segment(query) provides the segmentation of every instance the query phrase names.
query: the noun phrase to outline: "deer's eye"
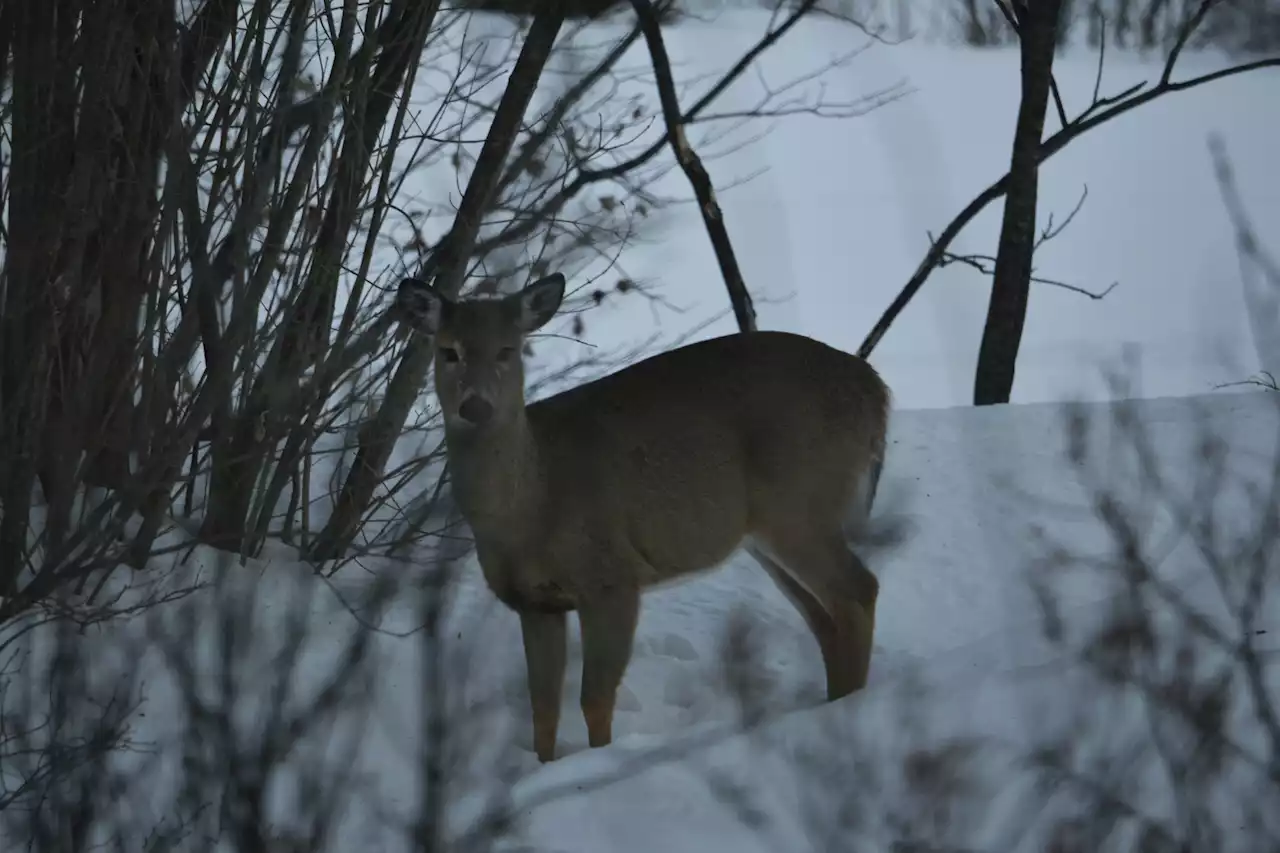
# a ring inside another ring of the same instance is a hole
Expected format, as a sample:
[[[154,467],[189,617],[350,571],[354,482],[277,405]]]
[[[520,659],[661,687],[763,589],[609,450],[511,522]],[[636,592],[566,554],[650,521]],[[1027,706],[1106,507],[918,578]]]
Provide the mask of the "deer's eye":
[[[447,363],[457,363],[460,357],[457,349],[452,347],[444,346],[440,346],[439,349],[440,356],[443,361]]]
[[[502,347],[497,354],[497,360],[500,362],[507,362],[515,355],[516,349],[513,347]]]

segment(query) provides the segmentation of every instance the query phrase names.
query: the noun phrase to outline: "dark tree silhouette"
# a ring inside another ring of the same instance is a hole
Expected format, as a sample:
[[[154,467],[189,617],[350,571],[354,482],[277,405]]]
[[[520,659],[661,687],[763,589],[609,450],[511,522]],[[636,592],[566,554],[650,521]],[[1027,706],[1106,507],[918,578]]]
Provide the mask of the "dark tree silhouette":
[[[1020,39],[1021,73],[1021,99],[1014,136],[1008,186],[989,303],[976,372],[974,392],[974,405],[1008,402],[1013,385],[1016,360],[1025,320],[1035,246],[1038,187],[1039,152],[1052,83],[1052,67],[1062,4],[1060,0],[1039,0],[1015,3],[1013,13]]]

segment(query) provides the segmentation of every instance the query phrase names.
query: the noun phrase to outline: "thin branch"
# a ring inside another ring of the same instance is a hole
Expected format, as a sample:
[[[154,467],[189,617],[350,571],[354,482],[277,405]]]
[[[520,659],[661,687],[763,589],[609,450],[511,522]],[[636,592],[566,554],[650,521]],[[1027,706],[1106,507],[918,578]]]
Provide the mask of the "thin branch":
[[[1061,126],[1065,127],[1069,122],[1065,107],[1056,79],[1056,75],[1050,75],[1050,89]],[[1021,38],[1022,32],[1018,21],[1011,7],[1003,0],[994,0],[995,4],[1017,36]]]
[[[719,265],[740,331],[751,332],[756,330],[756,317],[750,294],[744,282],[711,180],[701,160],[688,142],[674,82],[669,58],[664,43],[658,14],[650,0],[631,0],[650,54],[667,131],[666,137],[699,202],[699,208]],[[812,5],[815,0],[807,0],[801,6]]]
[[[1083,190],[1080,198],[1061,224],[1055,226],[1052,212],[1048,215],[1046,224],[1034,247],[1038,250],[1044,244],[1060,235],[1071,223],[1082,208],[1088,194],[1087,184]]]
[[[944,252],[942,259],[937,266],[940,268],[953,264],[961,264],[972,268],[988,276],[993,275],[995,258],[987,255],[959,255],[949,252]],[[1094,300],[1101,300],[1118,286],[1118,282],[1113,282],[1103,290],[1096,291],[1054,279],[1045,278],[1033,275],[1030,279],[1031,282],[1065,289],[1082,295]]]
[[[1082,208],[1088,194],[1088,190],[1086,185],[1079,199],[1061,223],[1055,224],[1051,212],[1034,246],[1034,251],[1039,251],[1043,245],[1061,235],[1071,223]],[[946,251],[938,265],[939,268],[958,263],[968,266],[987,276],[994,275],[995,258],[989,255],[979,254],[969,254],[961,255]],[[1095,300],[1101,300],[1119,285],[1115,281],[1100,292],[1058,280],[1031,275],[1030,282],[1062,288],[1088,297]]]
[[[475,253],[481,254],[503,245],[522,239],[535,231],[546,217],[553,215],[588,186],[594,183],[618,179],[651,161],[668,145],[669,141],[666,133],[636,156],[599,170],[580,168],[577,176],[556,192],[544,207],[545,214],[521,218],[494,237],[478,242]],[[687,126],[693,123],[769,49],[777,44],[812,8],[816,0],[806,0],[800,6],[790,12],[784,20],[775,27],[770,27],[755,45],[745,52],[736,63],[715,82],[682,116],[682,124]]]

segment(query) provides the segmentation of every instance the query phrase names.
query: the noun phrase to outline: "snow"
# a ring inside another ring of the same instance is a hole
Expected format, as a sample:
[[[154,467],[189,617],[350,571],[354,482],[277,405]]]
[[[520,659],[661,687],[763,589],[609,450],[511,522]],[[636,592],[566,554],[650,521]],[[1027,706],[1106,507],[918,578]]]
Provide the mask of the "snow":
[[[1012,756],[1071,724],[1094,703],[1076,701],[1086,679],[1071,650],[1046,641],[1029,584],[1046,552],[1031,532],[1040,522],[1082,562],[1117,548],[1088,506],[1100,485],[1115,485],[1134,511],[1154,507],[1129,486],[1135,480],[1112,426],[1119,404],[1088,404],[1084,410],[1101,470],[1065,465],[1068,409],[1054,403],[991,408],[905,411],[896,414],[879,511],[905,506],[912,530],[903,547],[871,561],[883,584],[871,685],[853,697],[827,705],[818,650],[799,616],[750,558],[737,557],[719,571],[646,595],[633,659],[620,694],[612,747],[588,751],[577,702],[579,650],[573,630],[557,762],[539,766],[532,754],[518,625],[514,615],[494,605],[473,562],[465,562],[441,633],[446,651],[451,772],[451,832],[462,833],[495,802],[509,807],[528,850],[807,850],[823,828],[873,840],[902,789],[893,769],[910,752],[955,736],[991,738],[973,795],[992,825],[1015,800],[1020,781]],[[391,815],[411,816],[418,804],[422,653],[414,590],[431,570],[415,561],[365,560],[323,583],[276,545],[271,559],[236,567],[227,557],[199,546],[172,580],[194,571],[223,580],[224,595],[243,596],[229,610],[244,647],[233,669],[241,690],[235,718],[247,733],[266,712],[289,626],[300,612],[312,624],[292,684],[290,708],[308,709],[354,635],[354,620],[335,592],[351,603],[378,576],[404,582],[375,635],[376,663],[359,689],[372,691],[372,711],[344,778],[353,790],[335,849],[407,849]],[[1230,483],[1267,483],[1266,459],[1280,436],[1280,413],[1274,393],[1253,392],[1135,402],[1132,408],[1175,493],[1190,494],[1200,428],[1230,445]],[[227,631],[206,593],[160,610],[153,623],[214,675]],[[183,736],[187,722],[172,695],[172,671],[152,652],[144,670],[147,698],[134,738],[157,745]],[[749,733],[740,733],[741,705],[728,687],[724,639],[734,625],[748,626],[765,715]],[[1099,570],[1058,586],[1067,625],[1083,632],[1117,595],[1115,578]],[[1215,619],[1204,565],[1184,533],[1158,567]],[[850,798],[862,800],[870,818],[856,829],[841,830],[832,807]],[[1222,489],[1223,513],[1242,518],[1244,486]],[[1154,511],[1145,537],[1167,542],[1175,521]],[[1273,637],[1280,628],[1280,607],[1268,608],[1259,626]],[[161,750],[159,779],[176,769],[176,746]],[[324,728],[319,736],[331,753],[346,741]],[[334,727],[353,736],[363,719],[357,713]],[[221,687],[213,677],[200,690],[214,704]],[[980,845],[992,830],[981,821],[971,829]],[[736,787],[738,808],[725,804],[725,785]],[[878,780],[864,791],[855,786],[862,772]],[[823,782],[824,768],[841,780],[838,791]],[[1236,734],[1245,743],[1258,734],[1242,723]],[[1032,511],[1052,503],[1055,515]]]
[[[459,834],[494,803],[508,805],[527,849],[563,851],[761,851],[823,849],[822,835],[880,840],[905,784],[896,770],[906,752],[959,735],[994,739],[971,793],[980,806],[964,840],[980,848],[1019,799],[1015,755],[1076,724],[1089,683],[1070,651],[1047,642],[1031,581],[1048,548],[1039,531],[1083,559],[1115,548],[1089,502],[1099,485],[1066,464],[1065,400],[1084,397],[1097,452],[1123,441],[1107,433],[1123,397],[1142,397],[1132,407],[1176,488],[1191,489],[1198,428],[1206,424],[1229,445],[1236,473],[1264,484],[1280,425],[1276,394],[1210,391],[1263,367],[1245,315],[1232,239],[1212,178],[1205,134],[1224,136],[1260,234],[1280,223],[1280,174],[1270,168],[1280,135],[1276,112],[1257,108],[1276,75],[1266,72],[1167,97],[1075,142],[1042,171],[1041,215],[1065,216],[1087,184],[1089,197],[1074,224],[1036,256],[1041,274],[1092,288],[1121,285],[1101,302],[1045,286],[1034,291],[1012,406],[962,409],[968,398],[987,291],[984,277],[957,265],[937,272],[872,357],[896,392],[890,451],[877,507],[905,509],[912,527],[904,546],[869,560],[882,583],[871,685],[856,696],[827,705],[820,657],[802,619],[750,559],[741,555],[714,573],[646,595],[632,661],[619,698],[613,746],[589,751],[577,702],[580,650],[573,630],[557,761],[542,767],[532,757],[518,622],[492,600],[473,561],[465,561],[445,624],[451,769],[449,832]],[[1016,53],[963,51],[911,43],[872,49],[826,78],[828,98],[853,97],[906,78],[915,92],[864,117],[848,121],[789,116],[761,141],[708,163],[718,185],[767,169],[720,197],[749,284],[760,296],[761,327],[799,330],[852,351],[920,259],[928,241],[971,196],[1003,173],[1016,103]],[[370,714],[303,738],[326,746],[329,764],[298,773],[339,772],[351,787],[335,849],[408,850],[401,826],[419,807],[424,663],[416,589],[431,572],[423,557],[363,559],[323,582],[275,543],[265,558],[239,566],[207,548],[155,561],[157,584],[199,575],[238,597],[233,621],[218,624],[206,591],[117,629],[94,629],[102,636],[164,626],[210,673],[227,630],[249,631],[252,641],[234,675],[247,691],[236,717],[247,731],[265,711],[290,615],[303,606],[312,629],[294,678],[298,708],[308,707],[355,631],[348,605],[380,578],[401,584],[373,637],[376,659],[359,688],[373,699]],[[718,271],[694,211],[681,209],[658,245],[634,246],[627,262],[636,275],[658,278],[688,313],[662,315],[663,332],[679,334],[724,306]],[[173,746],[186,726],[169,668],[153,650],[141,656],[147,699],[134,736],[158,747],[153,808],[163,809],[180,765]],[[1202,602],[1203,561],[1169,513],[1149,504],[1130,459],[1094,471],[1151,519],[1144,533],[1154,542],[1173,538],[1159,570]],[[748,624],[770,714],[748,733],[723,660],[727,634]],[[765,77],[787,79],[848,48],[848,30],[802,25],[792,44],[766,56]],[[1101,572],[1061,578],[1058,588],[1067,624],[1082,633],[1120,594]],[[648,306],[606,307],[587,329],[587,342],[613,346],[647,335]],[[733,57],[756,32],[724,33],[714,52],[696,23],[669,33],[673,55]],[[1058,79],[1070,109],[1081,110],[1093,85],[1094,57],[1071,51],[1058,62]],[[1138,351],[1137,389],[1119,395],[1103,386],[1098,365]],[[1104,92],[1158,74],[1152,63],[1118,55],[1108,59]],[[992,253],[1000,215],[996,204],[965,232],[955,251]],[[306,792],[280,781],[276,817],[282,833]],[[1228,516],[1245,516],[1244,491],[1222,497]],[[1170,804],[1143,788],[1146,808],[1168,815]],[[1280,606],[1262,615],[1274,649]],[[728,317],[708,326],[700,336],[731,332]],[[1118,708],[1111,724],[1122,730],[1135,709]],[[837,812],[862,809],[855,832]],[[722,108],[754,100],[745,85]],[[1192,54],[1183,73],[1215,62]],[[201,692],[213,703],[220,688],[212,678]],[[1242,743],[1258,735],[1239,722]]]

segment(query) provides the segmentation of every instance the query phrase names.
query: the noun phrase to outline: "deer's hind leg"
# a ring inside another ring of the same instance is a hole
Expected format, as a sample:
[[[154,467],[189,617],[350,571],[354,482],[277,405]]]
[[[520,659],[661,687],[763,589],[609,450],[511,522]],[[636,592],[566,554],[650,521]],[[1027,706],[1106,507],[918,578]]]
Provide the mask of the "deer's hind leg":
[[[747,550],[765,570],[778,588],[800,613],[818,643],[825,669],[828,687],[828,701],[840,698],[832,694],[832,687],[838,683],[840,676],[839,662],[841,653],[837,636],[836,623],[819,599],[790,575],[774,558],[757,546],[748,546]]]
[[[785,532],[763,533],[758,537],[764,547],[760,556],[766,569],[806,618],[821,648],[827,675],[829,700],[838,699],[864,687],[868,678],[873,642],[876,603],[879,589],[878,581],[838,533],[813,533],[797,526]]]

